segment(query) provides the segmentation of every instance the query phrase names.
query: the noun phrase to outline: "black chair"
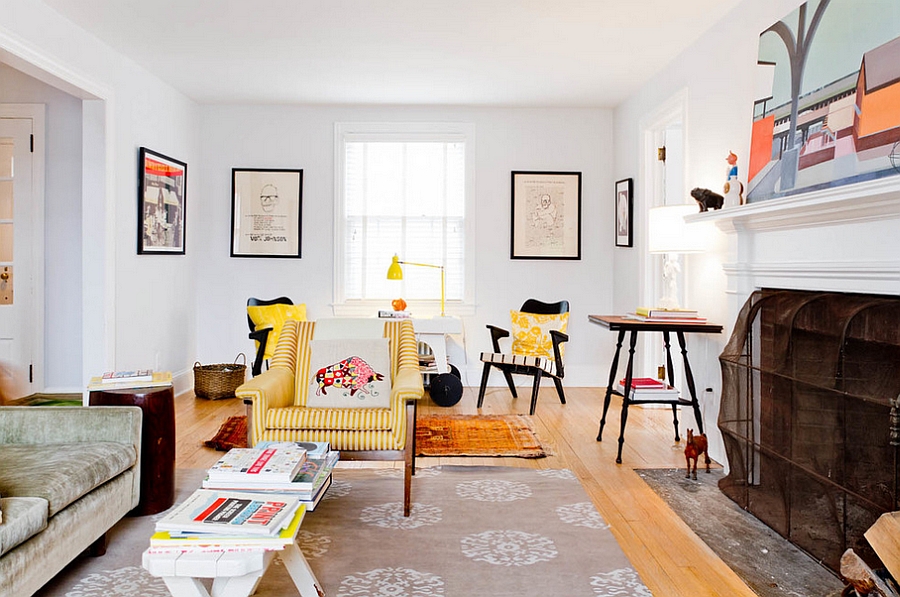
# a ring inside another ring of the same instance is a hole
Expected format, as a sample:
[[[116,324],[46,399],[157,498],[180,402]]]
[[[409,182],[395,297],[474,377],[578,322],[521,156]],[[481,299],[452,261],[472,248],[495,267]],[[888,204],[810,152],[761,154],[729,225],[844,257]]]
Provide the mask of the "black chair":
[[[272,337],[273,326],[257,329],[257,323],[252,320],[248,309],[247,319],[250,331],[249,338],[257,342],[257,353],[252,365],[251,372],[254,377],[261,373],[267,346],[271,340],[272,344],[277,341],[277,337]],[[251,297],[247,301],[247,307],[256,306],[266,306],[278,304],[293,305],[292,299],[285,297],[279,297],[275,299],[267,300],[259,299]]]
[[[486,325],[491,333],[493,353],[482,352],[480,358],[484,365],[477,406],[481,409],[491,368],[495,367],[503,373],[513,397],[518,397],[512,377],[513,374],[533,376],[533,385],[530,409],[530,414],[534,415],[541,379],[546,374],[553,379],[561,403],[566,404],[562,381],[565,373],[560,345],[569,339],[567,334],[555,329],[548,330],[552,341],[553,358],[523,354],[505,353],[501,352],[499,340],[511,335],[509,331],[492,325]],[[569,312],[569,301],[562,301],[554,303],[546,303],[533,299],[528,299],[519,310],[526,313],[545,315],[565,314]]]

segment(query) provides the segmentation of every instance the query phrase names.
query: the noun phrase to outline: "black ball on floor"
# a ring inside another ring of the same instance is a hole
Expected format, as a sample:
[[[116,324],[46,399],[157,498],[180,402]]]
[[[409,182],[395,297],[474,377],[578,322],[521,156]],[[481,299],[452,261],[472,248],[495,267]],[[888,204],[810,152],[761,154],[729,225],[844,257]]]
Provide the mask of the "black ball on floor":
[[[451,373],[432,376],[430,387],[430,395],[433,401],[440,406],[447,407],[455,405],[461,399],[463,391],[462,383],[459,378]]]

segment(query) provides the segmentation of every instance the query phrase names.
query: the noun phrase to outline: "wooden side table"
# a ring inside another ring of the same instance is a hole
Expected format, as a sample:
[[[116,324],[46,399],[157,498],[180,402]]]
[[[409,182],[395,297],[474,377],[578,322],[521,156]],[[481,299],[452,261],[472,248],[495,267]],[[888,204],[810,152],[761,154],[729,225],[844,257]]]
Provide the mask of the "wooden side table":
[[[175,438],[174,392],[172,386],[159,387],[101,390],[90,391],[89,404],[93,406],[139,406],[143,412],[142,425],[140,482],[140,500],[138,506],[129,514],[140,516],[154,514],[165,510],[173,505],[175,497],[174,477],[175,469]]]
[[[622,449],[624,442],[624,432],[627,420],[628,408],[631,404],[672,404],[675,432],[675,442],[680,441],[677,414],[677,405],[692,406],[697,424],[699,433],[704,433],[703,423],[696,392],[695,384],[689,362],[684,333],[719,333],[723,330],[721,325],[706,323],[668,323],[640,321],[619,316],[589,315],[589,321],[607,328],[618,333],[616,351],[611,365],[597,441],[602,441],[602,435],[612,394],[623,395],[623,400],[616,462],[621,464]],[[690,398],[666,399],[649,399],[633,400],[628,396],[633,376],[633,359],[639,332],[662,332],[667,361],[670,385],[675,386],[673,364],[670,348],[670,335],[673,331],[677,336],[683,359],[685,379]],[[629,353],[625,379],[625,395],[615,390],[616,377],[620,352],[626,332],[630,332]]]

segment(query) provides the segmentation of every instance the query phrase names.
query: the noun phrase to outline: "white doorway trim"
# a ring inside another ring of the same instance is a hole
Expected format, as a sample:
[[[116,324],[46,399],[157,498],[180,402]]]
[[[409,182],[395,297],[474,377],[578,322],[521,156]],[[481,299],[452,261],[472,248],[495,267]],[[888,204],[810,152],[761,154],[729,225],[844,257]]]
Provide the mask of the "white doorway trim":
[[[673,95],[640,121],[640,187],[643,191],[635,194],[635,220],[638,224],[639,274],[640,282],[639,295],[643,305],[654,306],[661,294],[662,278],[662,260],[648,251],[648,213],[650,208],[666,204],[664,168],[660,166],[657,157],[657,150],[664,141],[666,130],[678,123],[682,128],[682,146],[677,150],[681,155],[682,176],[689,171],[687,162],[688,90],[684,88]],[[637,357],[638,371],[655,374],[657,365],[662,364],[662,340],[654,336],[639,346]]]
[[[0,28],[0,60],[20,71],[83,100],[82,217],[82,383],[83,388],[91,375],[115,367],[115,261],[116,257],[115,228],[116,216],[114,191],[115,187],[114,98],[111,88],[79,73],[76,69]],[[83,396],[86,404],[87,391]]]
[[[0,118],[11,118],[32,120],[32,134],[35,140],[32,153],[31,208],[31,225],[29,233],[31,240],[31,289],[34,305],[29,311],[31,320],[28,324],[28,329],[33,333],[31,362],[33,377],[29,386],[32,391],[41,392],[45,388],[44,330],[44,265],[45,153],[45,130],[46,110],[44,104],[0,104]]]

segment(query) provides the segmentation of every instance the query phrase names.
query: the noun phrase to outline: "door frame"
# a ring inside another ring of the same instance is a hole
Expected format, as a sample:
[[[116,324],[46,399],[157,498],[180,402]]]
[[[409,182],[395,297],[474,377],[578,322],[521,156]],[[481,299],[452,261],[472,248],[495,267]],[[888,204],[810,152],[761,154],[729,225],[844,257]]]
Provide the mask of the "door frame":
[[[666,201],[665,177],[658,164],[657,149],[667,129],[679,122],[682,130],[682,180],[686,179],[688,168],[687,134],[688,128],[688,90],[684,88],[671,96],[657,108],[640,121],[640,170],[643,192],[636,196],[634,213],[643,215],[635,220],[638,225],[640,245],[639,277],[640,281],[639,294],[642,305],[654,306],[662,291],[662,259],[649,252],[647,242],[649,234],[648,213],[650,208],[664,205]],[[639,348],[637,358],[638,370],[650,373],[654,376],[662,354],[662,341],[658,338],[649,339]],[[675,367],[677,372],[680,366],[676,362]],[[680,276],[685,280],[685,270]]]
[[[30,364],[32,368],[32,378],[29,387],[30,392],[41,392],[45,387],[44,364],[44,307],[45,303],[44,288],[44,242],[45,178],[45,144],[46,108],[44,104],[10,104],[0,104],[0,118],[31,120],[32,124],[31,133],[36,141],[33,145],[32,156],[32,196],[30,216],[31,220],[29,228],[32,259],[30,275],[33,306],[30,310],[31,320],[28,324],[29,333],[33,333],[31,347]]]
[[[0,61],[26,74],[82,100],[82,317],[82,378],[79,382],[84,404],[88,404],[87,380],[99,372],[114,368],[115,361],[116,311],[115,297],[116,277],[116,220],[115,133],[114,120],[115,108],[114,93],[109,86],[83,75],[82,69],[63,62],[40,48],[8,33],[0,27]],[[42,302],[40,309],[47,308]]]

